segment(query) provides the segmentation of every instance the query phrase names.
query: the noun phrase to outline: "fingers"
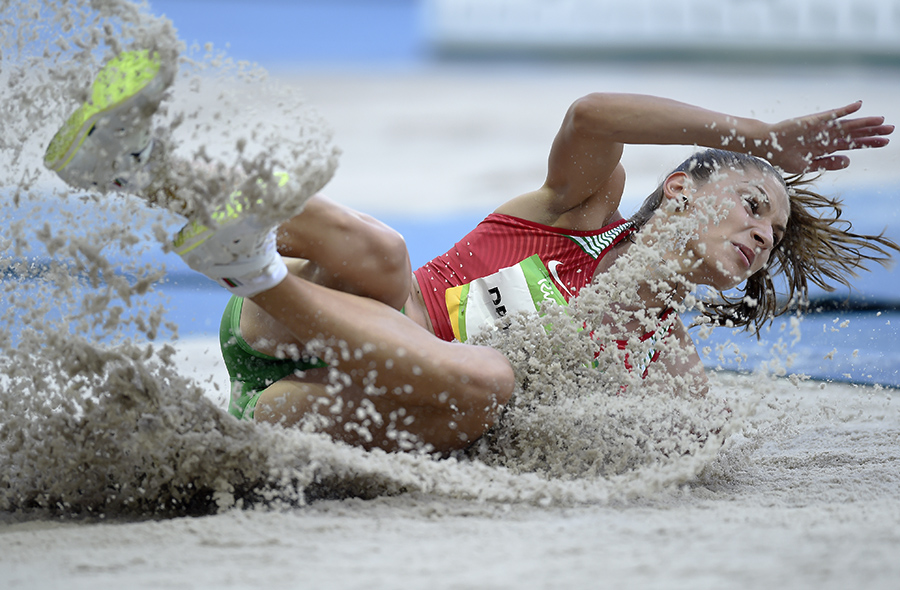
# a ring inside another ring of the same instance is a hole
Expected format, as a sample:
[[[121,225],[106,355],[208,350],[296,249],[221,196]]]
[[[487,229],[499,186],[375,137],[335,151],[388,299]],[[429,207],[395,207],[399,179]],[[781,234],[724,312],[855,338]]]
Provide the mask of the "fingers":
[[[867,117],[863,118],[843,121],[833,120],[826,130],[822,130],[816,137],[822,146],[826,146],[834,151],[849,149],[870,148],[883,147],[889,143],[887,136],[892,134],[895,128],[893,125],[884,125],[884,117]]]
[[[853,137],[885,137],[892,134],[895,128],[893,125],[879,125],[871,127],[864,127],[850,131]]]
[[[827,111],[807,117],[809,127],[815,127],[817,123],[824,123],[826,128],[837,129],[846,132],[850,131],[871,130],[872,134],[885,135],[892,133],[894,129],[894,125],[885,125],[885,118],[881,116],[869,116],[850,119],[843,119],[847,115],[857,111],[861,106],[861,101],[841,108]]]
[[[829,139],[823,139],[820,144],[824,150],[829,153],[837,151],[859,149],[884,147],[890,143],[890,139],[882,136],[861,135],[859,136],[848,136]]]
[[[869,135],[880,135],[884,136],[892,134],[895,129],[895,125],[888,124],[886,125],[879,125],[875,127],[869,128]]]
[[[780,161],[787,164],[786,170],[796,168],[811,171],[840,170],[850,165],[849,157],[838,153],[853,150],[885,147],[890,141],[888,137],[894,132],[894,125],[886,124],[883,116],[868,116],[849,119],[844,118],[858,111],[862,106],[862,102],[858,101],[842,107],[783,122],[777,138],[784,153]],[[803,164],[795,166],[798,156]]]
[[[838,147],[837,150],[846,149],[854,149],[877,148],[883,147],[889,144],[890,139],[885,137],[865,137],[851,140],[843,147]]]
[[[825,123],[833,123],[838,121],[844,117],[858,111],[862,106],[862,101],[858,101],[848,105],[812,114],[800,119],[801,122],[805,120],[808,124]]]
[[[861,118],[841,120],[836,120],[832,122],[832,126],[839,128],[846,131],[871,130],[881,130],[889,133],[893,131],[894,126],[884,124],[885,120],[884,116],[871,116]]]
[[[829,147],[826,153],[831,154],[839,152],[848,152],[854,150],[868,149],[884,147],[889,142],[886,140],[858,140],[860,141],[834,143],[836,145]]]
[[[848,167],[850,163],[849,157],[841,155],[832,155],[813,159],[809,164],[807,171],[829,171],[840,170]]]
[[[840,119],[859,110],[862,106],[862,101],[860,100],[845,106],[820,113],[820,115],[824,115],[831,119]]]
[[[884,136],[892,134],[895,128],[894,125],[884,124],[884,117],[870,117],[865,118],[833,122],[832,127],[837,129],[845,135],[855,137]]]

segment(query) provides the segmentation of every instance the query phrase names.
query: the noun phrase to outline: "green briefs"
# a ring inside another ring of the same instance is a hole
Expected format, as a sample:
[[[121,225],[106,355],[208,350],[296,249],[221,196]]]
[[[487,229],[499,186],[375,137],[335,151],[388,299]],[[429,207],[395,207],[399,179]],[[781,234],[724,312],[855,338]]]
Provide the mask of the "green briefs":
[[[226,306],[220,326],[220,347],[231,381],[231,393],[228,411],[237,418],[249,420],[253,419],[255,408],[262,391],[272,384],[296,372],[328,366],[325,362],[316,357],[304,356],[298,360],[282,359],[256,351],[245,341],[240,332],[240,319],[244,299],[232,296]]]

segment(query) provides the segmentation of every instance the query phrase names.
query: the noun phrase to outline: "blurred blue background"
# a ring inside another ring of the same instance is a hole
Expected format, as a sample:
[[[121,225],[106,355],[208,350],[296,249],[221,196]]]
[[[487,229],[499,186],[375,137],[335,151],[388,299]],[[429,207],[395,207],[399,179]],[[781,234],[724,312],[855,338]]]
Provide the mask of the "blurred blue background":
[[[900,2],[893,0],[846,2],[795,0],[705,2],[701,0],[679,2],[635,0],[627,6],[615,2],[616,12],[632,20],[609,24],[603,35],[598,35],[591,13],[608,15],[611,2],[527,0],[153,0],[152,11],[172,18],[181,38],[189,44],[211,42],[237,59],[256,62],[273,71],[416,69],[437,62],[468,63],[499,60],[519,64],[550,59],[563,62],[590,59],[622,60],[715,59],[762,62],[896,64],[900,59]],[[745,370],[777,356],[784,363],[787,354],[795,355],[794,370],[825,378],[900,386],[900,348],[897,344],[900,327],[900,276],[876,266],[877,272],[863,275],[852,295],[856,302],[873,306],[869,311],[813,313],[803,320],[804,342],[784,354],[771,352],[778,340],[792,341],[787,321],[778,321],[761,340],[719,329],[710,340],[699,343],[714,350],[707,364]],[[445,250],[481,219],[479,215],[462,214],[444,219],[386,219],[407,238],[415,267]],[[203,278],[178,273],[171,287],[174,319],[182,326],[182,334],[209,333],[219,319],[212,301],[226,296],[204,287]],[[855,204],[852,216],[859,230],[875,233],[882,231],[886,222],[896,218],[896,190],[860,189],[844,195]],[[668,27],[679,22],[694,32],[662,46],[653,27]],[[779,23],[795,28],[790,36],[776,29]],[[847,300],[852,292],[839,289],[836,300]],[[728,342],[738,343],[741,354],[731,353]],[[900,238],[896,228],[889,227],[889,236]]]
[[[153,11],[173,19],[183,40],[229,47],[234,56],[274,68],[282,66],[403,65],[439,56],[526,58],[633,57],[673,58],[695,56],[741,59],[856,61],[860,59],[895,62],[900,58],[900,2],[896,0],[629,0],[386,0],[154,0],[149,3]]]
[[[682,2],[643,0],[613,3],[636,19],[600,35],[586,25],[604,20],[579,17],[607,11],[611,3],[604,0],[312,0],[152,0],[150,11],[170,17],[185,43],[212,44],[235,59],[255,62],[273,71],[351,70],[365,72],[424,68],[436,63],[467,64],[488,61],[521,64],[537,61],[576,62],[585,58],[615,60],[717,59],[809,62],[831,60],[887,66],[894,76],[900,59],[900,0],[860,0],[854,3],[823,0],[693,0]],[[894,271],[879,270],[860,279],[854,298],[878,309],[814,314],[804,319],[805,340],[792,353],[798,357],[794,369],[816,377],[900,386],[900,313],[900,276]],[[170,255],[164,259],[173,271],[165,291],[170,298],[168,318],[178,324],[181,337],[215,334],[227,295],[203,278],[178,267]],[[384,219],[407,238],[415,267],[442,253],[480,220],[480,215],[461,214],[447,218]],[[709,365],[749,369],[772,357],[771,347],[781,338],[791,341],[784,323],[780,321],[757,346],[755,339],[721,330],[705,346],[726,351],[729,340],[738,343],[746,358],[732,354],[712,355]],[[845,195],[855,203],[852,217],[861,231],[877,233],[897,218],[897,187],[862,187]],[[669,45],[653,45],[656,27],[674,24],[695,27],[695,36],[675,38]],[[776,29],[779,23],[803,21],[807,12],[819,20],[790,36]],[[896,227],[888,227],[888,236],[900,238]],[[848,299],[850,292],[838,291],[838,300]],[[733,14],[721,11],[725,4],[735,9]],[[732,32],[725,36],[715,36],[726,29]],[[837,328],[850,318],[849,327]],[[700,6],[705,11],[688,13]]]
[[[154,0],[149,4],[153,13],[166,16],[174,22],[180,38],[189,44],[212,42],[216,47],[225,48],[237,59],[253,61],[274,70],[301,66],[323,68],[342,66],[362,67],[406,65],[423,60],[427,54],[422,23],[424,6],[420,0]]]

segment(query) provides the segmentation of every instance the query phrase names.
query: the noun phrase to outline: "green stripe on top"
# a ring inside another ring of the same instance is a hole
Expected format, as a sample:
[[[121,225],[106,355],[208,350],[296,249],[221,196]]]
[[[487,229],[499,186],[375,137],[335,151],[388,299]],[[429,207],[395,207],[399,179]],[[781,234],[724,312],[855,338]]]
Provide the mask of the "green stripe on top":
[[[568,306],[567,302],[554,284],[547,269],[541,261],[539,255],[535,254],[519,263],[525,277],[536,311],[541,311],[541,307],[544,301],[552,301],[559,305]]]
[[[468,338],[466,322],[466,314],[467,302],[471,285],[470,283],[462,286],[460,294],[460,303],[458,315],[459,337],[459,342],[466,342]]]
[[[594,259],[599,258],[603,251],[610,246],[617,237],[625,231],[633,227],[632,222],[627,222],[608,230],[602,234],[587,236],[576,236],[566,235],[566,237],[576,243],[583,251]]]

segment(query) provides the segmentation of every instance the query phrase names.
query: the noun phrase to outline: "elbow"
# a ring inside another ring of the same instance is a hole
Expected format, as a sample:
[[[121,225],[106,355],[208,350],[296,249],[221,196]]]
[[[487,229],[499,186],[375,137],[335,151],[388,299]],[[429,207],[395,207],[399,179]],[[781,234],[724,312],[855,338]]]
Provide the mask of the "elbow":
[[[578,99],[570,106],[567,117],[568,123],[575,133],[595,135],[598,130],[605,128],[604,121],[613,110],[615,95],[604,93],[591,93]]]
[[[602,95],[594,93],[582,97],[578,99],[571,105],[567,114],[567,123],[573,131],[580,133],[584,132],[595,119],[600,111],[599,105],[602,104]]]

